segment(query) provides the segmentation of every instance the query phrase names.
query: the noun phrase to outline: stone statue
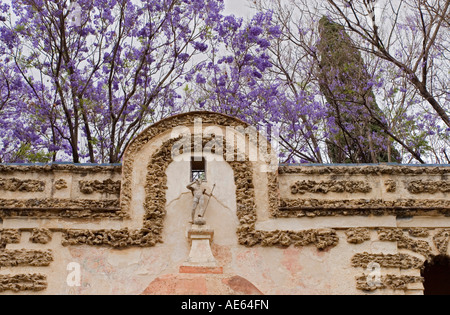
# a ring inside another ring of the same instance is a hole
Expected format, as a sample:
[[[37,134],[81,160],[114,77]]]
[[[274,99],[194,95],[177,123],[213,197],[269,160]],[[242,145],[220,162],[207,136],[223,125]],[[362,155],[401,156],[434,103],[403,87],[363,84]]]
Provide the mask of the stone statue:
[[[198,179],[186,186],[191,192],[194,197],[191,212],[192,210],[192,219],[190,223],[199,225],[203,225],[206,223],[204,219],[204,215],[206,210],[207,205],[204,205],[204,195],[212,197],[212,190],[210,194],[206,192],[208,187],[207,188],[206,182],[200,179]]]

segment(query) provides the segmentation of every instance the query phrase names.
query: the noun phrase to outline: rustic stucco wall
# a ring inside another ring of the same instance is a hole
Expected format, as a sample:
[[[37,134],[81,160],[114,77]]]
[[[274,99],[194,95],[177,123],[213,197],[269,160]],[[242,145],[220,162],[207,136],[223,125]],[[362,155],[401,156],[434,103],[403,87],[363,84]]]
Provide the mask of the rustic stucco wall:
[[[281,166],[273,172],[261,171],[268,160],[251,161],[248,157],[258,144],[248,141],[247,146],[204,154],[208,158],[207,177],[209,185],[217,184],[206,215],[207,225],[215,231],[211,248],[217,263],[224,269],[222,274],[180,273],[180,267],[189,255],[190,245],[187,236],[192,198],[185,186],[189,183],[189,153],[184,152],[175,160],[170,153],[180,136],[173,138],[172,127],[181,126],[194,133],[196,119],[203,118],[203,131],[212,126],[224,133],[229,132],[228,126],[247,126],[241,122],[226,116],[210,113],[194,113],[174,117],[150,127],[137,138],[127,150],[123,165],[104,166],[84,165],[0,165],[0,293],[12,294],[254,294],[421,294],[423,289],[420,271],[425,261],[436,255],[447,255],[450,236],[449,166],[405,166],[383,165],[347,166]],[[74,274],[73,263],[80,268],[81,283],[71,286]],[[226,161],[227,155],[247,157],[242,161]],[[204,146],[212,140],[211,135],[206,135],[200,143]],[[245,142],[246,137],[235,130],[233,136]],[[375,284],[369,281],[374,274],[378,277]]]

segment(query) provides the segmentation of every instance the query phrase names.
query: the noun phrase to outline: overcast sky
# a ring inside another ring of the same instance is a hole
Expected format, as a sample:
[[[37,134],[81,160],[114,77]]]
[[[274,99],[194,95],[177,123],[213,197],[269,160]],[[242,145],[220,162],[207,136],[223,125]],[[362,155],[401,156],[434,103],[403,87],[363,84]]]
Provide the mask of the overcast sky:
[[[225,4],[225,14],[233,14],[240,17],[247,17],[251,15],[253,11],[249,8],[248,1],[246,0],[224,0]]]

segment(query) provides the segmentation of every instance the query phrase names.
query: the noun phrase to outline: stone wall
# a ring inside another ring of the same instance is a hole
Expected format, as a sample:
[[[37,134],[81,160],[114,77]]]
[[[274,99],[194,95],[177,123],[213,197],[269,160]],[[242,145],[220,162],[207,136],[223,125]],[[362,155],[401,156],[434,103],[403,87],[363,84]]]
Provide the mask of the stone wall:
[[[449,166],[406,166],[384,165],[348,166],[280,166],[275,172],[259,171],[267,161],[251,161],[248,157],[249,148],[219,151],[213,150],[203,156],[208,157],[207,177],[209,185],[216,184],[205,218],[214,235],[210,247],[221,273],[210,273],[205,269],[181,269],[190,253],[191,245],[188,236],[192,196],[185,186],[189,183],[189,159],[175,159],[170,152],[181,136],[173,137],[171,127],[182,125],[194,129],[194,119],[203,117],[204,128],[246,125],[238,120],[212,113],[197,113],[176,116],[148,128],[128,148],[122,165],[109,166],[60,164],[48,165],[0,165],[0,294],[298,294],[421,294],[423,290],[421,272],[424,262],[438,255],[447,255],[450,238]],[[230,155],[247,157],[242,160],[228,161],[225,157]],[[211,142],[211,136],[205,136],[200,143],[205,146]],[[183,151],[181,157],[191,154]],[[235,137],[245,137],[236,132]]]

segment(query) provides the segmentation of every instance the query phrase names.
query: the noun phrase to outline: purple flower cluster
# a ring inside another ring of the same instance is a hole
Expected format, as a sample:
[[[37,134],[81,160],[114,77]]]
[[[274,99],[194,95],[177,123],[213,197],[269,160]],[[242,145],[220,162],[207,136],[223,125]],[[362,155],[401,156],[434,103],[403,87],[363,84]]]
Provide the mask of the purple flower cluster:
[[[121,0],[78,0],[74,3],[81,10],[78,24],[70,20],[74,4],[68,1],[13,0],[0,2],[1,17],[0,22],[1,101],[0,114],[0,162],[71,160],[75,162],[119,162],[125,148],[131,139],[148,124],[181,110],[179,89],[192,64],[198,63],[197,56],[208,52],[208,38],[222,26],[225,19],[221,13],[224,7],[222,0],[149,0],[143,1]],[[199,73],[195,75],[197,84],[206,84],[206,79]]]

